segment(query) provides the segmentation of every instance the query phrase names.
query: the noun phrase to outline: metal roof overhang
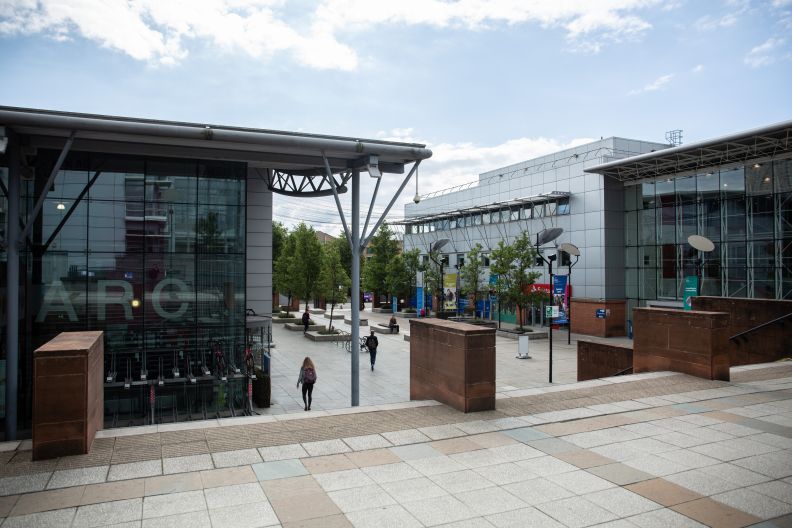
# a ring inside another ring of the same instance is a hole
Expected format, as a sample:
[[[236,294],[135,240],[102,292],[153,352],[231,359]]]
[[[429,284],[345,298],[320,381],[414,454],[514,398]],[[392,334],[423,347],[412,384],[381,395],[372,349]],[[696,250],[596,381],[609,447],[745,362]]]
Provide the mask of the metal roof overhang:
[[[779,123],[734,134],[622,159],[585,169],[589,173],[596,173],[611,177],[623,182],[629,183],[647,179],[692,174],[707,168],[759,160],[787,157],[792,156],[792,120]]]
[[[315,196],[331,194],[324,163],[325,156],[333,173],[347,173],[356,169],[365,170],[370,154],[378,157],[380,171],[384,173],[403,174],[405,164],[429,158],[432,153],[425,145],[344,137],[194,123],[144,119],[0,106],[0,124],[20,135],[30,136],[31,147],[62,149],[65,139],[74,134],[73,150],[173,157],[185,157],[247,162],[250,167],[266,170],[271,187],[276,181],[293,184],[292,188],[272,188],[275,193]],[[343,176],[337,186],[342,193],[347,178]]]
[[[413,225],[421,223],[472,214],[488,212],[507,208],[518,207],[528,204],[544,203],[561,198],[566,198],[570,196],[569,192],[552,191],[552,192],[501,202],[438,213],[418,216],[406,218],[402,220],[390,222],[394,225]]]

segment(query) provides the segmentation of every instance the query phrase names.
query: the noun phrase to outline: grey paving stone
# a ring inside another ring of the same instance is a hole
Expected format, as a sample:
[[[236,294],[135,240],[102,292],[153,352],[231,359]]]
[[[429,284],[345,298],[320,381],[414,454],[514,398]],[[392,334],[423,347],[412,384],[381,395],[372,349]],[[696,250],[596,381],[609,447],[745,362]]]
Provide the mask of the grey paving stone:
[[[243,508],[236,506],[232,506],[209,510],[212,526],[221,526],[224,528],[254,528],[279,525],[279,521],[271,505],[267,502],[261,502],[247,505]]]
[[[382,436],[392,443],[394,446],[398,446],[430,441],[431,439],[416,429],[406,429],[408,430],[403,430],[387,432],[382,433]]]
[[[342,440],[354,451],[359,451],[371,449],[390,447],[392,444],[382,436],[377,434],[369,435],[343,438]]]
[[[611,512],[620,518],[627,517],[654,510],[662,507],[662,506],[637,494],[625,489],[621,487],[616,487],[584,495],[584,498],[598,506]]]
[[[456,423],[451,425],[461,430],[465,433],[470,435],[498,431],[499,427],[490,421],[478,420]]]
[[[540,456],[524,460],[517,461],[514,463],[528,472],[538,476],[546,476],[578,470],[578,467],[551,456]]]
[[[448,495],[447,491],[427,477],[420,477],[415,479],[403,480],[386,483],[379,485],[400,504],[416,500],[420,500]]]
[[[434,426],[419,428],[419,431],[433,440],[440,440],[450,438],[465,436],[465,432],[458,428],[452,425],[437,425],[439,426]]]
[[[792,505],[748,489],[738,489],[712,496],[712,499],[730,506],[750,514],[761,519],[765,520],[792,513]]]
[[[380,487],[373,483],[366,486],[342,489],[328,492],[328,495],[342,512],[346,513],[378,507],[382,507],[390,505],[395,505],[396,501],[386,492]]]
[[[229,506],[240,505],[244,505],[256,502],[268,501],[259,483],[249,483],[212,488],[204,491],[205,500],[208,508],[213,509]]]
[[[740,485],[705,473],[699,469],[697,469],[670,475],[665,477],[665,479],[702,495],[709,496],[732,490],[740,487]]]
[[[334,440],[330,440],[304,443],[302,445],[309,455],[314,456],[319,456],[349,452],[352,450],[342,441],[338,439]]]
[[[535,440],[526,443],[530,446],[545,453],[550,455],[579,450],[579,447],[558,438],[547,438],[545,439]]]
[[[218,468],[241,466],[258,463],[263,460],[256,449],[245,449],[241,450],[212,453],[213,462],[215,467]]]
[[[105,482],[108,472],[109,466],[96,466],[98,467],[79,468],[75,469],[55,471],[52,476],[47,485],[47,489],[52,489]]]
[[[45,490],[44,489],[53,473],[47,472],[45,473],[36,473],[28,475],[0,478],[0,496],[4,496]]]
[[[546,479],[552,482],[567,489],[576,495],[580,495],[607,489],[614,487],[613,483],[590,473],[584,470],[575,471],[548,476]]]
[[[488,516],[485,518],[497,528],[563,528],[564,526],[544,513],[533,507],[519,509]]]
[[[628,460],[623,463],[644,472],[660,477],[684,471],[688,469],[688,467],[677,462],[653,455],[647,454],[644,456]]]
[[[203,511],[207,509],[206,503],[203,490],[192,491],[145,497],[143,501],[143,518],[161,517],[197,511]]]
[[[389,449],[397,456],[403,460],[408,461],[422,458],[443,456],[441,452],[425,444],[417,444],[413,445],[396,446]]]
[[[768,482],[751,486],[747,489],[769,496],[792,505],[792,484],[781,480],[776,481]]]
[[[434,526],[473,518],[477,516],[474,512],[458,499],[450,495],[448,496],[438,497],[417,501],[410,502],[403,505],[406,510],[425,526]]]
[[[434,475],[430,477],[432,481],[449,493],[453,494],[485,488],[494,486],[495,484],[480,474],[472,470],[464,470],[462,471]]]
[[[498,485],[504,485],[531,479],[535,478],[539,475],[530,471],[516,463],[507,463],[490,466],[481,467],[474,470],[474,471],[488,480]]]
[[[112,465],[110,467],[107,478],[108,481],[114,481],[148,477],[162,475],[162,461],[158,459],[149,461]]]
[[[10,517],[5,520],[2,525],[9,528],[29,528],[33,527],[40,528],[59,528],[71,526],[73,520],[75,515],[76,508],[61,509],[19,516]]]
[[[674,511],[669,509],[660,509],[641,514],[628,518],[628,521],[641,528],[667,528],[671,527],[678,528],[706,528],[704,525]]]
[[[586,471],[620,486],[631,484],[654,478],[654,476],[631,467],[620,463],[599,466],[585,469]]]
[[[729,463],[723,463],[721,464],[713,465],[702,467],[701,470],[705,473],[722,479],[739,485],[744,487],[772,480],[766,476]]]
[[[261,456],[265,462],[308,457],[309,456],[301,444],[286,444],[288,445],[283,445],[268,447],[263,447],[258,449]]]
[[[163,517],[156,517],[142,520],[142,528],[182,528],[186,527],[193,528],[211,528],[211,521],[207,511],[197,511]]]
[[[387,505],[381,507],[349,512],[345,515],[355,527],[380,528],[420,528],[422,525],[400,505]]]
[[[73,528],[89,528],[124,522],[135,521],[141,519],[143,500],[139,498],[125,500],[101,503],[79,507],[77,511],[72,524]]]
[[[455,460],[447,456],[443,455],[436,457],[430,457],[408,460],[407,463],[421,474],[428,476],[464,470],[466,468]]]
[[[504,489],[499,487],[492,487],[483,489],[458,493],[455,496],[478,515],[485,516],[523,508],[529,505]]]
[[[735,464],[755,472],[760,473],[778,479],[784,478],[792,476],[792,453],[788,450],[780,454],[771,453],[743,458],[732,462]]]
[[[292,459],[254,464],[252,468],[256,476],[259,481],[279,479],[304,475],[308,475],[308,471],[300,461]]]
[[[365,473],[374,481],[380,484],[384,483],[417,478],[422,476],[420,473],[405,462],[360,468]]]
[[[542,439],[549,438],[549,435],[531,427],[524,427],[522,428],[504,431],[505,434],[517,440],[525,443]]]
[[[351,470],[338,471],[313,475],[315,479],[325,491],[334,491],[344,489],[366,486],[375,486],[374,481],[365,473],[359,469],[349,469]]]
[[[538,478],[516,483],[503,486],[503,488],[530,505],[538,505],[546,502],[559,500],[570,497],[574,495],[571,491],[542,477]]]
[[[171,474],[213,469],[214,467],[211,456],[212,455],[206,454],[196,455],[168,458],[162,458],[163,470],[163,474],[167,475]]]
[[[580,528],[606,522],[617,519],[616,515],[588,501],[581,497],[571,497],[569,498],[540,504],[535,507],[570,528]]]

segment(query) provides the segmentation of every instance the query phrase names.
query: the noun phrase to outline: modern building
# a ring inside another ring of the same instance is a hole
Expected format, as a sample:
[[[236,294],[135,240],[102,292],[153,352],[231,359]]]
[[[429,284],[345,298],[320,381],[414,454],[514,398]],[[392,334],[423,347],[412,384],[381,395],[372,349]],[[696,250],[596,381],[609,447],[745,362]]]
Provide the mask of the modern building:
[[[609,138],[481,174],[477,182],[427,195],[417,204],[405,205],[405,249],[419,248],[426,255],[430,244],[441,239],[450,239],[443,249],[452,274],[473,245],[479,242],[487,252],[497,246],[499,240],[511,241],[522,231],[534,235],[547,227],[561,227],[565,232],[554,242],[576,244],[581,254],[570,281],[573,299],[590,300],[626,305],[619,326],[625,329],[632,307],[650,305],[682,307],[685,277],[697,275],[697,260],[701,261],[702,294],[783,299],[792,297],[792,121],[710,140],[679,146],[616,138]],[[695,233],[712,239],[716,249],[709,253],[697,252],[686,239]],[[566,254],[561,251],[555,264],[562,264],[558,273],[567,274]],[[544,274],[539,282],[549,282],[546,268],[534,269]]]
[[[229,367],[243,364],[247,307],[262,315],[272,314],[271,238],[273,193],[307,198],[351,191],[359,194],[359,173],[377,165],[382,177],[404,173],[404,166],[432,155],[420,145],[235,127],[0,107],[0,215],[5,221],[0,228],[0,294],[2,359],[7,438],[30,426],[32,398],[32,351],[62,331],[97,330],[105,331],[105,424],[111,426],[178,421],[234,414],[244,408],[245,386],[240,382],[221,383],[216,374],[217,352],[222,352]]]

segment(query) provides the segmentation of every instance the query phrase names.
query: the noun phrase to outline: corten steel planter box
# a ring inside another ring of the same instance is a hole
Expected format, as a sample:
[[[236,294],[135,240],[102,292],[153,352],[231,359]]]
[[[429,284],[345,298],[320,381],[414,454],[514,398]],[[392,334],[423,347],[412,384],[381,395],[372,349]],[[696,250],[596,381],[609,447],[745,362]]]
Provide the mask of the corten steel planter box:
[[[410,400],[434,399],[465,413],[495,409],[495,329],[432,318],[410,319]]]
[[[34,379],[32,444],[32,459],[36,460],[88,453],[97,431],[102,428],[104,411],[103,372],[104,361],[103,332],[99,331],[64,332],[36,350],[34,354]]]
[[[713,380],[730,381],[730,364],[727,329],[729,322],[729,314],[721,312],[689,311],[655,308],[635,308],[633,312],[634,318],[633,369],[634,373],[660,371],[673,371]]]

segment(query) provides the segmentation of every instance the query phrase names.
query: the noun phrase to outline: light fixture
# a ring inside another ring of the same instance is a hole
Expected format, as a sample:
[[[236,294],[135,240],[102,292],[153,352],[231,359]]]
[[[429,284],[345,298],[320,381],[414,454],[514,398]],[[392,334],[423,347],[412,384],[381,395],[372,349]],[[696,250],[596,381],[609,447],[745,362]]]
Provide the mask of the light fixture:
[[[132,308],[139,308],[141,303],[139,299],[132,299],[131,304]]]
[[[7,148],[8,144],[8,138],[7,136],[5,127],[0,127],[0,154],[4,154]]]
[[[754,169],[759,169],[761,166],[761,164],[759,163],[755,163],[753,166]]]
[[[56,206],[56,209],[60,211],[62,211],[66,209],[65,204],[62,202],[58,202]]]
[[[378,156],[374,155],[370,155],[369,160],[367,164],[367,169],[371,178],[381,178],[382,176],[380,169],[379,170]]]
[[[768,183],[766,182],[770,182],[771,178],[769,176],[765,176],[763,179],[763,182]]]

